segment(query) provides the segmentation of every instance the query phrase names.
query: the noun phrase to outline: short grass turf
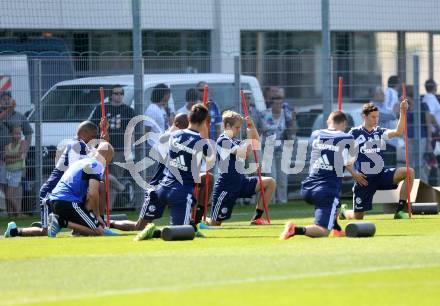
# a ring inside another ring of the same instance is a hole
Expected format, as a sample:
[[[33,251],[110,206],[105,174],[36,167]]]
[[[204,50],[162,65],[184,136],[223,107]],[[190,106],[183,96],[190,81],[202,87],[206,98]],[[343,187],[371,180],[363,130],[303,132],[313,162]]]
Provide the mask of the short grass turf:
[[[377,229],[376,236],[372,238],[335,238],[313,239],[298,236],[286,241],[279,241],[278,236],[287,220],[292,219],[299,225],[306,225],[312,222],[313,207],[301,202],[271,206],[272,225],[255,227],[247,225],[254,209],[249,206],[236,206],[234,218],[220,229],[204,231],[208,238],[182,242],[166,242],[159,239],[139,242],[132,241],[135,233],[114,237],[70,237],[66,231],[54,239],[45,237],[0,239],[0,305],[185,305],[366,305],[437,305],[440,298],[440,216],[415,216],[410,220],[393,220],[391,215],[384,215],[377,212],[368,215],[368,220],[375,222]],[[28,225],[32,219],[18,220],[18,225]],[[0,224],[3,231],[8,220],[1,219]],[[137,218],[132,212],[129,217]]]

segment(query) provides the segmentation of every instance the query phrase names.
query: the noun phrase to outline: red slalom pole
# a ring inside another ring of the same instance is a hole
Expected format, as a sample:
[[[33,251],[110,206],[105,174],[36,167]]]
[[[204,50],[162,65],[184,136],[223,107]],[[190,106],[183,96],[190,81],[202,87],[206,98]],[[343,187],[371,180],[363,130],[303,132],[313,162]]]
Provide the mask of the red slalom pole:
[[[342,92],[343,78],[341,75],[338,79],[338,111],[342,111]]]
[[[105,176],[105,180],[106,200],[106,218],[107,226],[111,225],[110,224],[110,205],[109,184],[109,178],[108,165],[106,162]],[[104,102],[104,88],[100,86],[100,94],[101,114],[101,119],[106,119],[105,107]],[[103,131],[105,135],[107,133],[106,126]]]
[[[269,223],[270,225],[270,217],[268,211],[268,206],[266,202],[265,196],[265,192],[262,179],[260,166],[259,163],[256,151],[254,148],[252,142],[251,145],[253,153],[254,158],[257,165],[257,170],[258,178],[261,188],[261,195],[263,202],[264,209],[268,224]],[[249,117],[248,108],[247,109],[247,104],[243,90],[240,91],[241,100],[244,112],[246,117]],[[249,124],[248,122],[248,126],[249,128]]]
[[[204,202],[204,206],[203,221],[206,221],[206,217],[207,213],[209,196],[209,172],[206,164],[205,181],[205,185]],[[203,103],[206,108],[208,108],[208,98],[209,94],[208,90],[208,86],[207,83],[204,87],[203,99]],[[208,142],[210,138],[210,122],[207,121],[206,126],[207,124],[208,132]]]
[[[410,194],[412,189],[410,176],[409,173],[409,162],[408,143],[409,145],[408,138],[407,117],[407,111],[405,111],[404,116],[404,127],[405,135],[404,133],[405,145],[405,156],[406,170],[407,200],[407,205],[408,213],[410,218],[412,217],[411,200]],[[402,85],[402,100],[406,100],[407,96],[406,95],[406,86],[404,82]]]
[[[195,184],[194,195],[194,196],[196,200],[197,201],[199,194],[199,184]],[[192,219],[195,220],[196,214],[197,204],[197,202],[195,206],[194,204],[192,215]]]

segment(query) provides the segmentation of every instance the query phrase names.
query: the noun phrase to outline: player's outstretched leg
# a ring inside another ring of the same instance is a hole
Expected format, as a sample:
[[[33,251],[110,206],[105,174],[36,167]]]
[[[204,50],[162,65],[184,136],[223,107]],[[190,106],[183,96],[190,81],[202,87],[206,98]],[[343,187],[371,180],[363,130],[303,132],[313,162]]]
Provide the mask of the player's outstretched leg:
[[[289,221],[290,222],[287,222],[283,231],[280,235],[280,239],[282,240],[286,240],[296,235],[304,235],[313,238],[326,237],[329,235],[330,231],[328,229],[318,225],[300,226],[296,226],[293,222]]]
[[[399,182],[403,181],[402,187],[400,191],[399,197],[399,201],[396,212],[395,211],[394,219],[406,219],[408,218],[408,214],[404,211],[407,205],[407,181],[406,168],[402,167],[398,168],[397,168],[394,174],[393,179],[394,184],[398,184]],[[410,184],[409,188],[411,188],[413,184],[414,178],[414,169],[410,168],[409,167],[410,180]]]
[[[263,212],[264,214],[264,203],[268,205],[271,200],[271,199],[276,187],[276,181],[271,177],[262,177],[262,182],[264,190],[264,197],[265,203],[264,201],[263,203],[263,198],[260,196],[257,203],[256,207],[256,211],[254,216],[251,221],[251,224],[256,225],[262,225],[267,224],[267,221],[262,218]],[[258,182],[255,188],[255,192],[257,193],[261,191],[261,187],[260,182]]]

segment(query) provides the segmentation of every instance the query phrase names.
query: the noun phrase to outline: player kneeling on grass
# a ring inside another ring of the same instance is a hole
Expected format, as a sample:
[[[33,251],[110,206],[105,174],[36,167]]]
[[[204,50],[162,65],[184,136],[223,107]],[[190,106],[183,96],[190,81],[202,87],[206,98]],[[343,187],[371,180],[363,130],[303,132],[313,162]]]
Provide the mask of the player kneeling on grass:
[[[286,240],[295,235],[305,235],[311,237],[327,237],[332,229],[340,232],[341,228],[337,223],[337,212],[339,204],[339,195],[341,191],[344,166],[350,163],[349,158],[349,149],[354,147],[354,141],[353,136],[344,132],[347,125],[347,117],[343,112],[337,111],[330,114],[327,121],[328,128],[315,131],[311,134],[310,143],[312,148],[311,153],[309,175],[302,183],[301,190],[301,194],[305,200],[315,206],[315,224],[307,226],[296,226],[291,222],[286,223],[284,231],[280,234],[280,239]]]
[[[196,179],[198,181],[200,177],[200,171],[202,159],[205,158],[208,169],[215,163],[215,155],[208,152],[213,150],[206,139],[208,135],[207,121],[209,123],[209,116],[208,109],[201,104],[193,105],[188,115],[189,125],[187,129],[175,131],[170,135],[168,157],[163,179],[160,182],[156,191],[158,199],[157,204],[153,209],[163,211],[165,205],[171,206],[170,219],[170,225],[186,225],[190,224],[191,212],[191,208],[194,202],[193,194]],[[136,236],[135,240],[142,240],[160,237],[160,232],[152,222],[145,229]],[[192,224],[198,237],[200,234],[196,225]]]
[[[153,220],[161,218],[164,211],[164,206],[159,204],[156,189],[164,176],[166,160],[168,153],[169,146],[168,144],[171,133],[177,130],[187,129],[189,123],[187,114],[180,113],[174,117],[173,124],[170,129],[160,136],[158,145],[152,149],[154,149],[155,159],[159,162],[157,166],[155,174],[148,184],[152,187],[145,190],[144,201],[137,221],[125,220],[122,221],[110,220],[110,227],[125,231],[136,231],[143,230],[148,224],[153,222]]]
[[[355,170],[348,166],[347,169],[352,175],[355,181],[353,189],[353,210],[347,210],[345,204],[341,208],[340,219],[363,219],[365,212],[371,210],[373,197],[377,190],[385,190],[396,189],[399,182],[404,181],[400,191],[398,207],[393,219],[406,219],[409,215],[403,211],[407,204],[406,199],[407,193],[406,168],[402,167],[397,168],[392,168],[384,167],[383,151],[385,148],[385,141],[389,140],[402,134],[404,130],[404,119],[408,105],[406,99],[400,103],[400,117],[396,129],[386,129],[378,126],[379,118],[379,112],[377,107],[373,103],[368,103],[363,106],[362,116],[364,120],[363,125],[352,129],[349,133],[354,136],[358,154],[357,159],[354,165]],[[409,170],[411,187],[414,179],[414,171],[411,167]]]
[[[244,169],[244,163],[246,158],[250,153],[252,148],[249,142],[238,139],[244,119],[238,113],[231,111],[225,111],[222,117],[223,122],[224,132],[217,140],[217,155],[219,163],[219,177],[214,185],[213,196],[213,203],[211,211],[211,217],[207,220],[207,224],[213,226],[219,226],[224,221],[230,218],[237,198],[250,198],[264,188],[266,204],[270,202],[276,184],[274,179],[270,177],[262,177],[262,187],[257,177],[247,177],[241,173]],[[267,221],[262,218],[264,206],[262,197],[260,197],[256,206],[256,212],[250,224],[257,225],[267,224]],[[251,119],[247,116],[246,120],[248,124],[247,133],[248,140],[253,141],[258,141],[259,137],[258,133]]]
[[[24,236],[22,237],[35,236],[46,236],[47,234],[49,207],[47,200],[47,196],[55,187],[68,167],[78,160],[85,158],[90,151],[88,144],[91,140],[97,137],[98,129],[94,123],[90,121],[84,121],[78,125],[76,137],[68,141],[53,170],[47,181],[43,184],[40,190],[40,199],[41,222],[38,226],[34,226],[23,228],[17,228],[15,222],[10,222],[7,229],[4,234],[5,237]]]
[[[71,229],[82,235],[91,236],[101,236],[112,232],[104,230],[105,224],[100,215],[99,204],[99,188],[102,181],[106,163],[111,162],[114,151],[112,146],[107,142],[101,142],[96,150],[88,157],[74,163],[69,168],[63,175],[58,183],[49,196],[50,203],[53,212],[49,216],[48,237],[55,237],[61,229],[66,227]]]

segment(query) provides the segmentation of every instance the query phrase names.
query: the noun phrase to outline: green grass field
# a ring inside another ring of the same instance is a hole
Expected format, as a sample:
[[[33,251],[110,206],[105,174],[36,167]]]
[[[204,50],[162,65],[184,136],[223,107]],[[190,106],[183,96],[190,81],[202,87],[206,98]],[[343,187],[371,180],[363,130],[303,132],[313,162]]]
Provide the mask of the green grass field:
[[[312,206],[297,202],[289,205],[271,207],[272,226],[250,227],[248,223],[254,209],[246,206],[237,206],[234,218],[220,229],[204,231],[208,238],[182,242],[166,242],[158,239],[133,243],[134,233],[116,237],[82,238],[70,237],[67,232],[54,239],[45,237],[0,239],[0,305],[171,305],[302,305],[438,305],[440,297],[440,216],[415,216],[410,220],[393,220],[392,215],[370,214],[367,219],[375,222],[377,229],[376,236],[372,238],[336,238],[312,239],[305,237],[295,237],[287,241],[278,241],[278,236],[288,218],[293,218],[298,225],[312,222]],[[22,219],[17,224],[28,225],[32,219]],[[3,232],[8,220],[2,219],[0,225]]]

